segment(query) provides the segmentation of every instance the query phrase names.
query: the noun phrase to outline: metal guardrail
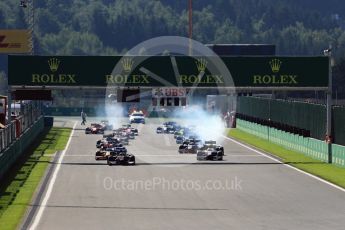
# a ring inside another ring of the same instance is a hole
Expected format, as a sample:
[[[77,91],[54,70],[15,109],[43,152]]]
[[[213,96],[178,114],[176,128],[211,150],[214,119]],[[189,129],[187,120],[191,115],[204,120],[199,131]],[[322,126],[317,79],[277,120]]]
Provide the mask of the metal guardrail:
[[[41,115],[41,111],[39,105],[38,107],[36,102],[32,102],[23,106],[23,115],[21,115],[15,118],[10,124],[6,125],[4,129],[0,129],[0,153],[4,151],[7,148],[18,138],[38,120]]]

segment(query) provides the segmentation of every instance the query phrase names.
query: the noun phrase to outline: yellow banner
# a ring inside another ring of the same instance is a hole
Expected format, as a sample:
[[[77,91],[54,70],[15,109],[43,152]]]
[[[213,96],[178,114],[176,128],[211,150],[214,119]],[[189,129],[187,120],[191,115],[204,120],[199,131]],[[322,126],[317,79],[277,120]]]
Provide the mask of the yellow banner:
[[[29,42],[30,35],[28,30],[0,30],[0,53],[5,53],[9,54],[18,53],[26,53],[30,52],[30,40]]]

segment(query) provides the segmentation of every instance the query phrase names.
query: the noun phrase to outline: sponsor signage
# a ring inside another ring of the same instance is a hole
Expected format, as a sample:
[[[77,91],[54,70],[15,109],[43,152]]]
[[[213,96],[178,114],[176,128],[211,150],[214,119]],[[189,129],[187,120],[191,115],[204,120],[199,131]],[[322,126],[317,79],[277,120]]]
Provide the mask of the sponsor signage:
[[[290,87],[294,88],[305,87],[328,87],[328,57],[313,57],[221,57],[220,61],[224,63],[229,73],[225,73],[213,68],[216,57],[197,57],[175,56],[176,64],[174,69],[170,56],[154,56],[150,57],[140,56],[127,57],[117,56],[28,56],[10,55],[8,63],[9,85],[20,86],[92,86],[105,87],[109,86],[132,87],[160,87],[163,94],[172,94],[168,96],[173,98],[175,94],[187,94],[176,89],[183,87],[244,87],[259,88],[272,87],[276,88],[283,87]],[[158,93],[157,89],[152,94]]]
[[[183,88],[180,88],[177,87],[173,88],[156,88],[152,89],[152,97],[156,98],[165,97],[175,98],[186,97],[187,95],[187,89]]]
[[[0,30],[0,53],[14,54],[17,53],[29,53],[31,49],[30,42],[30,35],[28,31],[26,30]]]

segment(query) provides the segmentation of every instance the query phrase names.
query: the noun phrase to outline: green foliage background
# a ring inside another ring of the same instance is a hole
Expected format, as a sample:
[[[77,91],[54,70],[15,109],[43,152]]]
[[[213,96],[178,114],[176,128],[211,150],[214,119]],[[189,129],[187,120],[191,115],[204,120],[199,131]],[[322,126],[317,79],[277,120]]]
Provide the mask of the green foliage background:
[[[35,32],[38,54],[71,55],[103,55],[120,53],[142,41],[156,36],[169,35],[187,36],[188,17],[187,12],[188,0],[182,0],[77,0],[48,0],[44,1],[35,1]],[[341,56],[345,48],[344,14],[345,2],[337,0],[301,0],[216,0],[212,1],[204,0],[193,0],[194,39],[204,43],[272,43],[277,45],[278,53],[285,55],[312,55],[319,54],[331,41],[337,48],[337,54]],[[0,4],[0,22],[1,28],[26,28],[25,14],[27,9],[19,7],[19,1],[3,0]]]

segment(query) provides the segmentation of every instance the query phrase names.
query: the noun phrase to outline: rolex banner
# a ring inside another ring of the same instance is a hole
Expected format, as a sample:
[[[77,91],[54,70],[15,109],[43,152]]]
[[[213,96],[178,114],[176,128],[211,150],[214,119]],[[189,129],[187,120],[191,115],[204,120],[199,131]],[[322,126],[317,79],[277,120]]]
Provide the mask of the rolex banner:
[[[223,57],[219,58],[215,57],[162,56],[75,56],[12,56],[8,59],[9,85],[16,86],[93,86],[104,87],[108,86],[131,87],[239,87],[261,88],[270,87],[276,88],[285,87],[297,88],[302,87],[326,88],[328,84],[328,57],[317,57]]]

